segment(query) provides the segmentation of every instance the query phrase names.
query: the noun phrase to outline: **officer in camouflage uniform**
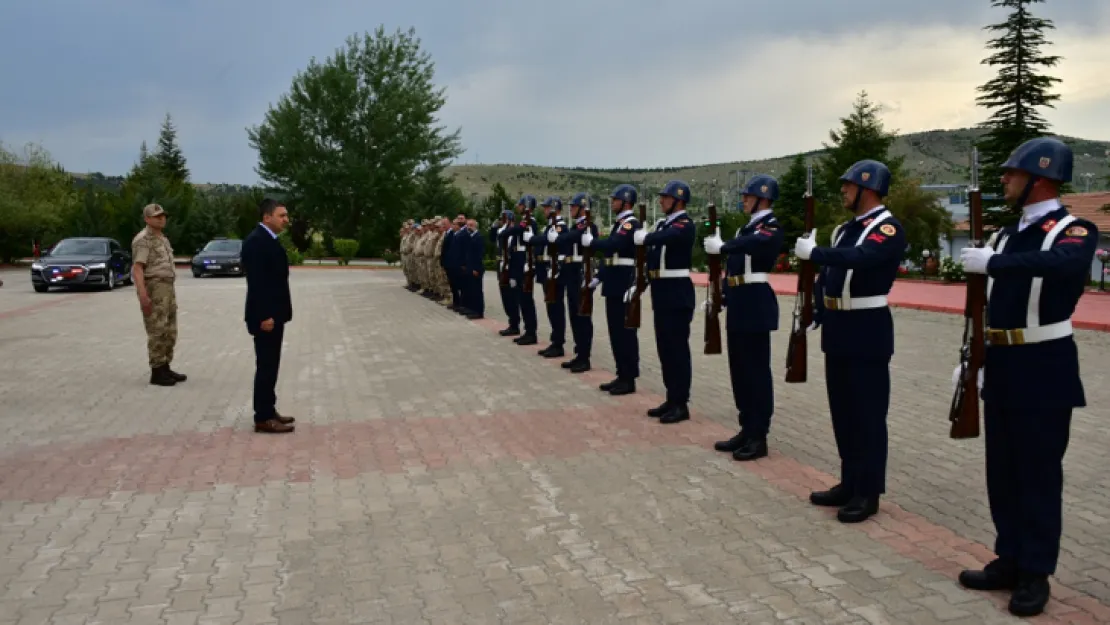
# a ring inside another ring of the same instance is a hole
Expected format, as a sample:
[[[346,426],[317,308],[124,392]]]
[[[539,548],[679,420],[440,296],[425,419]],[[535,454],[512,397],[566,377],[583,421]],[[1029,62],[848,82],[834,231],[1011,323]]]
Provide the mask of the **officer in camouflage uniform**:
[[[177,309],[174,287],[175,271],[173,249],[163,232],[167,217],[163,208],[156,204],[149,204],[143,208],[143,216],[147,226],[136,235],[132,241],[133,277],[144,320],[144,324],[148,339],[148,356],[151,372],[150,385],[172,386],[187,379],[185,375],[174,372],[170,369],[177,337]]]
[[[432,269],[435,279],[435,294],[439,303],[443,304],[446,298],[448,305],[452,296],[450,283],[443,265],[443,254],[445,242],[448,240],[447,235],[451,230],[452,225],[450,220],[444,217],[437,217],[436,243],[434,248]]]
[[[413,222],[411,219],[405,221],[401,228],[399,245],[400,263],[406,282],[405,288],[411,291],[415,291],[415,284],[411,267],[411,242],[413,230]]]

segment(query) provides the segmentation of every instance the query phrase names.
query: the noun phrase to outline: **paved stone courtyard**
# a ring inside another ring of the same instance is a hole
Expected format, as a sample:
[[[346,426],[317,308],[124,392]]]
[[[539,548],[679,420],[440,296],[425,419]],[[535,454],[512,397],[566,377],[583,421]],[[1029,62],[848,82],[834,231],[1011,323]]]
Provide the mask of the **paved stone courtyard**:
[[[739,464],[709,448],[736,428],[725,355],[701,356],[701,320],[695,320],[693,420],[668,427],[642,415],[663,390],[647,307],[641,332],[642,375],[637,395],[613,399],[595,389],[613,370],[601,309],[595,310],[595,371],[574,377],[527,349],[495,335],[504,322],[493,276],[485,284],[489,319],[473,323],[403,289],[398,271],[305,268],[293,271],[294,320],[287,330],[278,394],[280,411],[299,418],[294,435],[267,436],[251,433],[252,346],[241,321],[244,283],[237,279],[182,279],[178,286],[180,337],[175,366],[191,379],[171,389],[146,385],[145,340],[133,291],[34,294],[18,273],[6,273],[0,303],[0,625],[40,623],[814,623],[1019,623],[1005,612],[1005,596],[965,592],[953,580],[958,569],[988,561],[993,537],[983,479],[982,440],[948,440],[947,410],[962,321],[957,316],[898,309],[888,494],[872,521],[849,527],[805,501],[809,491],[835,482],[836,460],[817,340],[810,341],[810,382],[796,386],[778,382],[771,458]],[[1110,623],[1109,333],[1078,332],[1089,406],[1075,415],[1066,470],[1064,550],[1048,613],[1032,622]],[[781,298],[783,329],[774,336],[774,362],[783,363],[791,298]],[[541,339],[549,332],[541,310]]]

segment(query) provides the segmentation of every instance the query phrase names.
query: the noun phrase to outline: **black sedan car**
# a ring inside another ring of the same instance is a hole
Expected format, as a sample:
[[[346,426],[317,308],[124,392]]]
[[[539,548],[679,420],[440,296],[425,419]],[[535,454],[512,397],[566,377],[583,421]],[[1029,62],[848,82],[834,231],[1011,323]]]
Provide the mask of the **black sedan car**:
[[[132,256],[113,239],[97,237],[64,238],[51,248],[49,252],[31,264],[31,282],[36,292],[46,292],[52,287],[93,286],[112,291],[116,286],[131,283]]]
[[[242,241],[237,239],[218,238],[211,241],[198,251],[191,261],[191,268],[194,277],[201,277],[205,275],[245,275],[241,263],[241,255]]]

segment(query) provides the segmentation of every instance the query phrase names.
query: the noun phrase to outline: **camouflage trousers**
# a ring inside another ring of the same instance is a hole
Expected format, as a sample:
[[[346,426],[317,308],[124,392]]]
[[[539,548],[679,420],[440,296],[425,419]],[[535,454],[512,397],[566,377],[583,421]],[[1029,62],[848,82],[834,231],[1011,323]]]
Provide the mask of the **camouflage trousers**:
[[[168,365],[172,362],[177,336],[177,308],[173,280],[147,278],[146,284],[147,291],[152,303],[151,315],[144,315],[144,324],[148,339],[148,355],[150,367],[155,368]]]

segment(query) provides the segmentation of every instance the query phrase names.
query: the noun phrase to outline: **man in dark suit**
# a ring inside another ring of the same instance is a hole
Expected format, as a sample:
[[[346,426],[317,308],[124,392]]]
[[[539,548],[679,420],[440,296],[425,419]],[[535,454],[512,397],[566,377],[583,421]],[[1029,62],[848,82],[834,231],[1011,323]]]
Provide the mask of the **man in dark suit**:
[[[275,389],[278,375],[284,327],[293,317],[289,282],[288,258],[277,237],[289,225],[288,209],[274,200],[267,198],[260,203],[261,223],[243,241],[241,256],[247,279],[247,292],[245,310],[245,320],[248,331],[254,338],[256,365],[253,400],[255,431],[265,433],[286,433],[294,431],[294,418],[282,416],[275,409],[276,400]]]

